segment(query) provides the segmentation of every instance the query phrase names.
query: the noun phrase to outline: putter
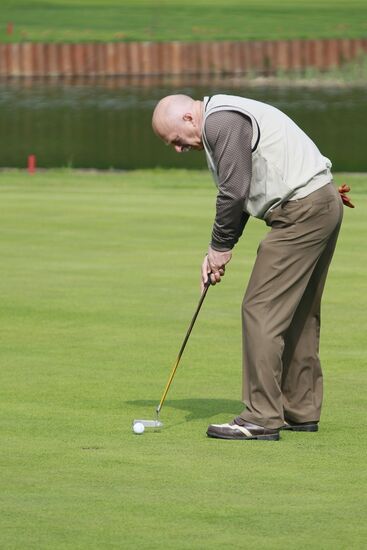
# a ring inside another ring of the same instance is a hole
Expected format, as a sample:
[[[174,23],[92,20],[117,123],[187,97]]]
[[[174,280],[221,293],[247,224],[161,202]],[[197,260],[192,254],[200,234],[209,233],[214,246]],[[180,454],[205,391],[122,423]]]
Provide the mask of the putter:
[[[157,417],[156,420],[133,420],[133,426],[137,423],[143,424],[145,428],[160,428],[164,425],[159,419],[159,415],[172,382],[190,335],[203,303],[207,293],[208,289],[211,284],[210,278],[208,275],[208,280],[201,295],[199,302],[187,332],[172,370],[169,378],[164,390],[159,404],[156,409],[156,413]]]

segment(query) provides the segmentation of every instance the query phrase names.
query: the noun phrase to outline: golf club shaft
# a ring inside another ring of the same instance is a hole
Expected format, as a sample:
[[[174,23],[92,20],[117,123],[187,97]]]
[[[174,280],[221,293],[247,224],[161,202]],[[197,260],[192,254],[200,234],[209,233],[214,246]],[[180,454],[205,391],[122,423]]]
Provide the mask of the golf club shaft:
[[[208,280],[205,286],[194,315],[192,319],[186,335],[171,373],[165,388],[159,404],[156,409],[157,415],[158,415],[162,407],[171,384],[183,353],[192,330],[206,295],[210,284],[210,279],[208,276]]]

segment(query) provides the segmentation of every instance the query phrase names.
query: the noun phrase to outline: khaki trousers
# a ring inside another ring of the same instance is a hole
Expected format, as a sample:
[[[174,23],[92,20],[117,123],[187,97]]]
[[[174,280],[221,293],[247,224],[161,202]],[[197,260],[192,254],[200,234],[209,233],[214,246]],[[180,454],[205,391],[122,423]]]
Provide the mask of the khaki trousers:
[[[319,358],[320,312],[321,299],[329,266],[333,255],[343,215],[340,196],[333,184],[329,184],[302,199],[287,202],[273,210],[266,222],[272,228],[260,245],[243,303],[242,311],[243,331],[243,398],[246,408],[240,416],[245,420],[269,428],[279,428],[285,419],[296,422],[318,421],[320,417],[323,388],[321,367]]]

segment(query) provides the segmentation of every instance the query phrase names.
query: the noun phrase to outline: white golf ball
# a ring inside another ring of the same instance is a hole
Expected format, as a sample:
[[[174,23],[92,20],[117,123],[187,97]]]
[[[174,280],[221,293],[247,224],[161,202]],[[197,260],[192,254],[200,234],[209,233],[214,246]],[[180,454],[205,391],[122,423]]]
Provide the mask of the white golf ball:
[[[133,430],[135,434],[142,434],[144,432],[145,428],[143,424],[144,423],[138,422],[133,425]]]

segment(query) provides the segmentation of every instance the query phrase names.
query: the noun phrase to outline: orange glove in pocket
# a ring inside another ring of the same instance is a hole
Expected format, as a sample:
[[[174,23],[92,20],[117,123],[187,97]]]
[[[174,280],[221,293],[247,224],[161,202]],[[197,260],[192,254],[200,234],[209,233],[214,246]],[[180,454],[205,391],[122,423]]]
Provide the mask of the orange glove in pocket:
[[[350,191],[350,186],[343,184],[343,185],[338,187],[338,190],[340,194],[342,201],[344,205],[350,208],[355,208],[354,204],[352,203],[350,199],[346,194],[347,193]]]

